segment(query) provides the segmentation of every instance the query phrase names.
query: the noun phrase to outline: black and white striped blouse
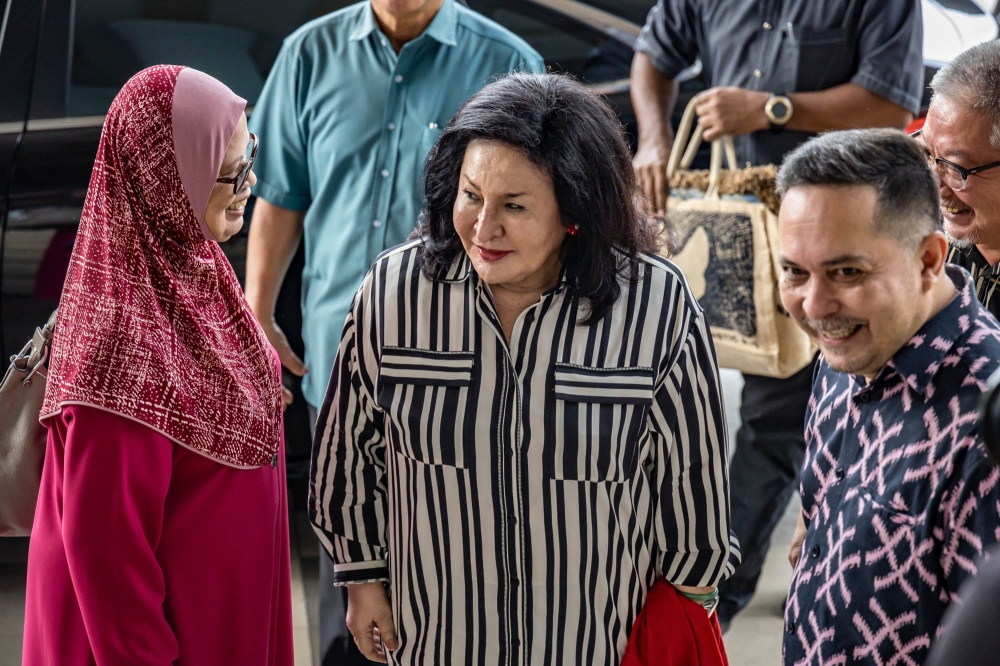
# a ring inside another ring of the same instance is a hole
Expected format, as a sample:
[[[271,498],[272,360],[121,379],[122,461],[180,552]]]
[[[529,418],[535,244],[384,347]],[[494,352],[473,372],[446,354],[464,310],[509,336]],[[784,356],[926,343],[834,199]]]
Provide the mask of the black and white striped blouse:
[[[313,451],[310,516],[335,563],[336,583],[387,580],[400,647],[390,658],[401,664],[618,664],[648,587],[661,575],[679,585],[712,586],[731,573],[740,555],[729,530],[727,435],[716,360],[704,319],[678,270],[660,258],[642,257],[640,280],[625,287],[612,312],[593,326],[579,325],[581,301],[565,278],[519,317],[508,346],[489,291],[463,253],[443,280],[431,281],[419,272],[416,241],[389,251],[376,261],[354,301],[319,420]]]

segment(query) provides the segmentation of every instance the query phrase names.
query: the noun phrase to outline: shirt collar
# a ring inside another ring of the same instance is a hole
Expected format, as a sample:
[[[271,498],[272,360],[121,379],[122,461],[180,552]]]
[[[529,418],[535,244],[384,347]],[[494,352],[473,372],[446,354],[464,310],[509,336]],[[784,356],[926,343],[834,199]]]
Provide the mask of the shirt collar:
[[[994,265],[990,265],[976,245],[972,245],[967,247],[960,247],[952,244],[954,251],[959,253],[965,257],[982,273],[1000,275],[1000,263]]]
[[[952,362],[950,358],[955,356],[954,347],[972,327],[979,316],[981,308],[975,293],[972,277],[965,269],[954,265],[945,265],[947,276],[954,282],[959,294],[937,314],[925,323],[906,345],[895,354],[887,365],[900,375],[911,389],[925,396],[931,387],[937,372],[944,364]]]
[[[455,46],[457,42],[456,37],[457,11],[454,5],[454,0],[444,0],[443,4],[428,27],[421,36],[427,35],[441,43],[450,46]],[[373,32],[380,32],[370,1],[365,2],[365,6],[358,18],[357,23],[349,37],[350,41],[357,41],[365,39]]]

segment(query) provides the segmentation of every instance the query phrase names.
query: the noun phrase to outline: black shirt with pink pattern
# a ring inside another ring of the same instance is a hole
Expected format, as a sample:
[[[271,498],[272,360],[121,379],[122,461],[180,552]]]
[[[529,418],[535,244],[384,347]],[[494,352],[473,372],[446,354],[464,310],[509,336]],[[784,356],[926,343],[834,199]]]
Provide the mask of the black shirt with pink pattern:
[[[979,438],[979,402],[989,376],[1000,367],[1000,324],[979,302],[971,275],[951,264],[945,269],[960,291],[954,300],[925,324],[868,385],[863,378],[836,372],[821,360],[816,373],[806,421],[807,453],[802,475],[801,491],[807,534],[785,607],[784,664],[922,664],[940,631],[942,618],[966,579],[975,574],[980,556],[1000,539],[1000,473],[989,460]]]

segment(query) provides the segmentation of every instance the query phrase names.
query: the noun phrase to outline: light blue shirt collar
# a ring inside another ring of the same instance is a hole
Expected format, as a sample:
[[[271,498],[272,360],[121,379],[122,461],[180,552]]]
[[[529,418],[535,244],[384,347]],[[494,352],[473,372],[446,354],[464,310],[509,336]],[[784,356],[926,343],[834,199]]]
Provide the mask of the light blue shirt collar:
[[[443,44],[450,46],[456,46],[456,32],[457,18],[453,0],[445,0],[430,24],[421,36],[428,36]],[[360,16],[357,24],[348,38],[353,41],[358,41],[366,38],[373,32],[381,32],[369,1]]]

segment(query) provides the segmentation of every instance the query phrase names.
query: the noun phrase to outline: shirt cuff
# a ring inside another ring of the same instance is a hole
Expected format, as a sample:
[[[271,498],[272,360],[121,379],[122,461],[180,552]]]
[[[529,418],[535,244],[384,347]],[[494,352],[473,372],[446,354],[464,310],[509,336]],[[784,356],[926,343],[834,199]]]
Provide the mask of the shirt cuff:
[[[389,570],[387,560],[381,559],[372,561],[335,564],[333,582],[334,586],[343,586],[361,584],[373,582],[389,582]]]
[[[301,211],[307,210],[312,202],[310,196],[297,196],[289,193],[281,189],[270,183],[258,180],[253,189],[253,194],[273,205],[290,210]]]
[[[860,70],[850,81],[904,108],[915,115],[919,114],[921,103],[920,98],[867,71]]]

